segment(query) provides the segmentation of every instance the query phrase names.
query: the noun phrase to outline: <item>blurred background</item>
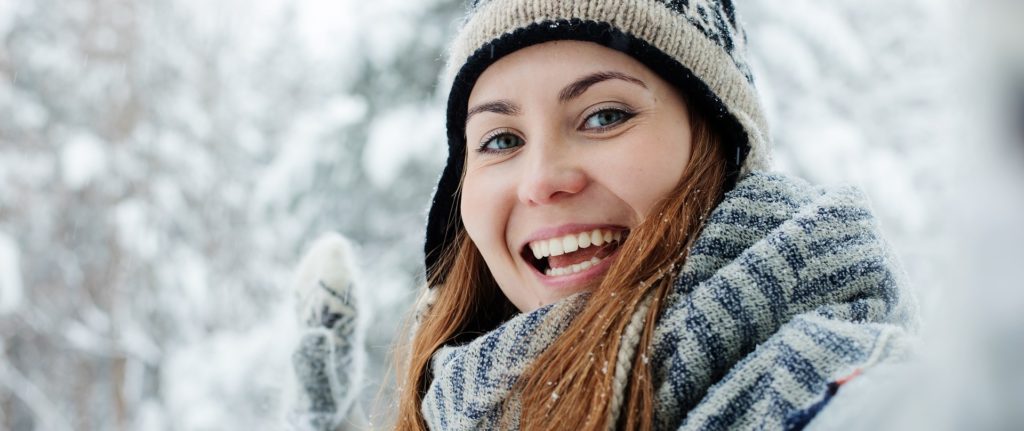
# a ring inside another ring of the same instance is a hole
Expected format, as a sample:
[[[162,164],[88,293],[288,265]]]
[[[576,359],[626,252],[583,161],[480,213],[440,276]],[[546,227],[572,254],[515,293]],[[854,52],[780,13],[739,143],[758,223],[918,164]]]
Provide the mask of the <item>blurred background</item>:
[[[437,88],[445,47],[463,14],[464,0],[5,0],[0,2],[0,430],[280,430],[293,392],[290,356],[299,330],[289,283],[302,252],[322,233],[336,230],[354,241],[360,274],[358,306],[367,326],[362,410],[387,416],[380,404],[393,389],[390,346],[422,282],[422,241],[429,198],[445,157],[443,91]],[[945,424],[1000,427],[1021,422],[1020,372],[1014,369],[1024,350],[1021,288],[1012,273],[1019,270],[1021,136],[1024,132],[1024,78],[1020,2],[1009,0],[737,0],[750,40],[752,63],[775,136],[777,169],[819,183],[855,183],[867,192],[909,274],[921,308],[926,357],[959,358],[930,365],[954,378],[943,393],[957,415]]]

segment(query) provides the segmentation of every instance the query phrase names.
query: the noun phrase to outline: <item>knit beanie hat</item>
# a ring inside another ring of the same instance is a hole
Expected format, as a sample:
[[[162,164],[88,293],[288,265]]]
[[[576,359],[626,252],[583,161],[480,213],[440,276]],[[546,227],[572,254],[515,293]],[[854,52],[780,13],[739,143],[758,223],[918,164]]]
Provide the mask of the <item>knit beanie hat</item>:
[[[630,55],[685,94],[690,105],[701,112],[721,137],[726,148],[732,179],[752,171],[767,169],[769,162],[769,141],[766,122],[746,59],[746,37],[740,26],[731,0],[474,0],[449,50],[444,82],[450,89],[447,106],[448,159],[435,191],[428,217],[425,248],[426,273],[428,282],[436,275],[438,284],[446,278],[448,269],[437,267],[440,256],[454,244],[455,235],[462,226],[459,189],[466,149],[465,126],[469,96],[477,80],[487,67],[514,51],[533,45],[555,40],[573,40],[594,42]]]

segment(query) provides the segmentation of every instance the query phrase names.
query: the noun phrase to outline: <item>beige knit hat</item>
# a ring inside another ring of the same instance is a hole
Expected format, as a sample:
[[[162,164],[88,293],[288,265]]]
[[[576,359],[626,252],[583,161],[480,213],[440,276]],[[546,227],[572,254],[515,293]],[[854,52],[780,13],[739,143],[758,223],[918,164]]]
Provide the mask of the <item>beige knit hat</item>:
[[[455,234],[461,226],[458,186],[461,178],[466,145],[464,128],[469,96],[476,81],[486,68],[509,53],[533,45],[554,40],[577,40],[594,42],[630,55],[685,93],[690,104],[701,110],[721,136],[730,156],[730,171],[733,179],[755,170],[766,170],[770,163],[767,125],[746,59],[746,37],[740,26],[731,0],[477,0],[472,2],[461,29],[450,47],[444,82],[450,90],[447,109],[448,160],[435,191],[428,219],[425,252],[427,279],[437,274],[443,280],[449,268],[437,268],[439,256],[453,245]]]

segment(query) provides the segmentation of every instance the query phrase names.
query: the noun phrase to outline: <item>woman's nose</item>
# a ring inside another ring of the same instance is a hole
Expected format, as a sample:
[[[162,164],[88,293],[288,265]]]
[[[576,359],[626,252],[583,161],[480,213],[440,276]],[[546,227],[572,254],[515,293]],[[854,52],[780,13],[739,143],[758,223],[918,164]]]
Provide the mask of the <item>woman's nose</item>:
[[[554,203],[582,191],[586,186],[588,179],[577,158],[572,155],[568,148],[556,142],[547,142],[543,143],[534,143],[532,150],[527,156],[528,162],[518,189],[519,200],[523,203],[529,205],[538,205]]]

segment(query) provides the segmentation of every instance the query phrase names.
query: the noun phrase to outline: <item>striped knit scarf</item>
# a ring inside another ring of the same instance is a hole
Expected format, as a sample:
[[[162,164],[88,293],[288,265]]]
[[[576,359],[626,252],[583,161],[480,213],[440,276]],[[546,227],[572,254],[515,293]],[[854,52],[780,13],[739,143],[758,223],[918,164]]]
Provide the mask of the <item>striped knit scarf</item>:
[[[886,244],[862,194],[853,188],[824,189],[781,176],[755,172],[742,179],[710,216],[678,276],[656,327],[650,360],[655,386],[655,425],[657,429],[799,428],[823,403],[838,378],[889,358],[898,358],[903,351],[904,330],[916,327],[912,298],[905,293],[902,272]],[[465,345],[443,347],[432,357],[433,379],[422,404],[422,413],[432,430],[497,429],[504,408],[519,411],[513,384],[535,358],[558,337],[587,298],[582,293],[516,317]],[[619,381],[626,381],[631,360],[613,366],[603,365]],[[623,348],[636,349],[626,341]],[[625,385],[613,386],[620,393]]]

